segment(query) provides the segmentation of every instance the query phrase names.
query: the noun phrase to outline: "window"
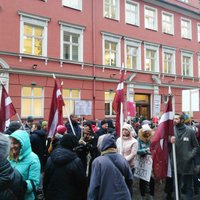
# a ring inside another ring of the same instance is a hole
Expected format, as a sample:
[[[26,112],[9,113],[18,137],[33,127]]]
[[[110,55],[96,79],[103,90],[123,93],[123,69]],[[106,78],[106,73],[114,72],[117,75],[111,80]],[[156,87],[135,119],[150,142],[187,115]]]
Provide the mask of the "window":
[[[126,68],[130,69],[134,69],[139,70],[141,69],[141,42],[139,41],[135,41],[130,39],[129,41],[129,39],[125,39],[125,59],[126,57],[125,64]]]
[[[61,59],[65,59],[69,60],[82,62],[83,60],[83,33],[84,27],[81,27],[70,25],[60,22],[61,26]]]
[[[163,66],[163,73],[175,74],[175,49],[168,48],[166,47],[165,49],[165,46],[162,50]]]
[[[24,117],[30,116],[30,115],[37,118],[42,118],[44,114],[43,115],[44,101],[44,95],[43,88],[39,87],[22,87],[21,112],[21,116]]]
[[[47,33],[48,23],[49,19],[36,16],[27,14],[22,12],[19,12],[20,16],[20,53],[28,54],[38,56],[47,56]]]
[[[191,20],[185,19],[186,18],[181,18],[181,34],[182,38],[191,39],[192,39],[192,35],[191,24]]]
[[[157,30],[157,9],[151,7],[145,6],[145,14],[144,12],[145,16],[145,28],[155,30]]]
[[[120,67],[120,62],[121,64],[120,57],[120,43],[121,37],[113,36],[104,34],[103,37],[103,65],[113,66],[118,67]]]
[[[200,53],[198,56],[198,76],[200,79]]]
[[[119,20],[119,0],[104,0],[104,17],[110,18],[112,19]]]
[[[82,10],[82,0],[62,0],[62,5],[65,6],[79,10]]]
[[[114,110],[112,108],[112,103],[114,99],[115,93],[116,92],[110,91],[108,92],[106,92],[104,93],[105,97],[105,115],[107,116],[111,116],[115,115],[114,112]]]
[[[159,55],[158,53],[159,49],[159,45],[153,44],[145,43],[145,71],[159,72]]]
[[[198,42],[200,42],[200,24],[198,24],[197,27],[197,36],[198,34],[197,38],[198,36]]]
[[[162,12],[162,32],[165,33],[170,34],[174,34],[174,15],[166,12]]]
[[[80,100],[80,90],[76,89],[63,89],[62,91],[62,95],[65,103],[64,112],[63,110],[63,115],[66,117],[68,117],[67,112],[69,115],[74,113],[74,110],[75,100]]]
[[[182,75],[185,76],[193,76],[193,54],[190,52],[186,52],[182,51],[181,54],[182,70]]]
[[[127,23],[139,26],[139,4],[135,2],[128,0],[126,0],[125,11],[126,19],[126,23]]]

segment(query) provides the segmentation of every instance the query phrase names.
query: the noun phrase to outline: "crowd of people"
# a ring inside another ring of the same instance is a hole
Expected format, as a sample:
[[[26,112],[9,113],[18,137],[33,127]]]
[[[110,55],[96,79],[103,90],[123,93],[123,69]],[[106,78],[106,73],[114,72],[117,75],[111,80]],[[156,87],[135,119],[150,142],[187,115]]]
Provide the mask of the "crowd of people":
[[[18,121],[11,121],[4,133],[0,133],[0,199],[5,200],[34,200],[40,190],[41,199],[52,200],[119,200],[153,200],[155,193],[155,181],[153,171],[151,171],[149,180],[135,176],[136,168],[136,158],[142,158],[151,157],[150,144],[155,132],[156,126],[149,120],[141,118],[136,118],[128,123],[122,124],[122,133],[120,136],[116,133],[114,124],[112,119],[104,119],[100,121],[85,120],[80,123],[80,118],[74,115],[70,115],[71,124],[68,120],[65,124],[57,126],[54,138],[48,138],[48,121],[36,121],[33,117],[29,116],[22,126]],[[179,195],[180,199],[192,200],[195,193],[199,193],[200,179],[200,169],[194,166],[200,166],[200,152],[199,148],[200,134],[200,129],[191,125],[186,118],[185,113],[177,114],[174,117],[174,127],[175,133],[169,140],[169,145],[175,143],[176,153]],[[174,176],[165,178],[165,200],[175,200],[174,189]],[[139,193],[139,196],[135,194],[136,189]]]

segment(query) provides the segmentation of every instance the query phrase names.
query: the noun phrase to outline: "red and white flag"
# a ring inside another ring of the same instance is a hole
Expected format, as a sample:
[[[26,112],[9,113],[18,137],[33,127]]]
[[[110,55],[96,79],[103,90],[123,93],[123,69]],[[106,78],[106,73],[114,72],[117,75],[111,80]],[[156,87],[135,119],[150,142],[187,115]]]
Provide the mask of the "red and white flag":
[[[63,101],[62,94],[60,88],[60,86],[59,88],[56,80],[55,81],[53,92],[51,104],[49,117],[48,124],[48,137],[52,138],[55,135],[57,126],[59,125],[63,125],[63,122],[62,109],[65,104],[64,103],[64,99]]]
[[[174,128],[173,122],[174,114],[172,108],[172,96],[169,96],[169,98],[165,111],[161,117],[159,124],[153,137],[151,143],[150,148],[152,156],[153,162],[153,169],[154,175],[156,180],[160,180],[165,178],[168,176],[169,168],[170,166],[168,162],[169,160],[169,136],[170,136],[174,135],[174,131],[173,126]]]
[[[12,101],[5,88],[3,84],[2,87],[2,93],[1,100],[0,117],[0,131],[5,131],[5,127],[6,121],[16,114],[17,113],[16,110],[13,105]]]
[[[121,71],[121,76],[120,81],[117,88],[115,96],[113,101],[112,106],[116,114],[116,124],[115,126],[116,132],[119,138],[120,134],[120,115],[124,114],[122,113],[121,112],[121,105],[124,101],[124,70]]]

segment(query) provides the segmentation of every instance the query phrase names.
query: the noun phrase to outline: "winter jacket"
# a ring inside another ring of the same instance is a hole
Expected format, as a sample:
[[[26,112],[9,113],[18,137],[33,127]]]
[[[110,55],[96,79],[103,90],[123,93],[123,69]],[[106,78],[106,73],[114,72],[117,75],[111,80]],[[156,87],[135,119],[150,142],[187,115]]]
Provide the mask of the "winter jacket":
[[[138,147],[138,142],[134,137],[130,136],[128,137],[122,137],[122,147],[123,147],[122,154],[128,162],[132,170],[134,167],[134,159],[137,153]],[[119,138],[118,138],[116,142],[117,146],[118,152],[120,152],[121,146],[121,137]]]
[[[197,154],[197,150],[199,146],[198,142],[195,135],[195,131],[184,124],[179,127],[174,126],[174,134],[176,138],[175,146],[176,150],[176,154],[177,172],[178,174],[187,175],[185,174],[190,175],[194,173],[194,159],[193,159]]]
[[[8,160],[6,160],[0,162],[0,199],[3,200],[23,200],[24,198],[24,189],[23,180],[21,174],[16,170],[12,168]]]
[[[14,160],[13,158],[9,157],[9,161],[10,161],[12,167],[18,170],[22,176],[24,181],[26,181],[27,185],[27,190],[25,194],[25,200],[34,200],[34,195],[32,186],[30,180],[34,180],[33,181],[37,189],[38,185],[39,187],[40,177],[40,171],[41,167],[40,166],[40,162],[38,156],[34,153],[32,152],[29,135],[28,134],[26,131],[22,130],[18,130],[16,131],[9,136],[13,138],[14,138],[20,142],[21,146],[21,148],[18,161]]]
[[[117,153],[116,147],[115,140],[113,135],[108,134],[104,137],[100,149],[101,147],[102,156],[97,157],[92,164],[92,171],[89,188],[88,193],[88,200],[131,200],[132,188],[132,180],[133,178],[131,170],[127,162],[123,156]],[[112,141],[111,139],[112,136]]]
[[[44,175],[43,186],[46,200],[81,200],[84,192],[85,182],[85,173],[82,162],[81,161],[76,154],[76,153],[70,150],[60,146],[54,150],[48,159],[46,166],[46,169]]]

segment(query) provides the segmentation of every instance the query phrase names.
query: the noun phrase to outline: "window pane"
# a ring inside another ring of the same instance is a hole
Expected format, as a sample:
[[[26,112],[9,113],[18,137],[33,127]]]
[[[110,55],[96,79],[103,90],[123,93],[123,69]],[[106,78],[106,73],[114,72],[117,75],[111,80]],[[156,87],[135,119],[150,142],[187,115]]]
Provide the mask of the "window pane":
[[[23,52],[28,54],[32,54],[32,38],[24,37],[24,45]]]
[[[72,60],[78,60],[78,46],[72,46]]]
[[[78,100],[79,96],[79,90],[72,90],[72,98],[77,98]]]
[[[22,102],[21,115],[23,116],[27,116],[31,115],[31,99],[23,99],[22,97]]]
[[[32,26],[25,24],[24,25],[24,35],[28,35],[31,36],[33,31],[33,30]]]
[[[42,116],[42,99],[34,99],[33,102],[33,116]]]
[[[70,40],[70,34],[68,32],[64,31],[63,38],[63,40],[69,42]]]
[[[110,104],[109,103],[105,103],[105,115],[110,115]]]
[[[32,94],[36,97],[42,97],[42,88],[34,88],[33,91],[34,89],[34,94]]]
[[[105,92],[104,94],[105,98],[105,101],[108,101],[110,97],[110,93],[109,92]]]
[[[41,27],[36,26],[35,29],[35,36],[37,36],[42,37],[43,33],[43,28]]]
[[[78,45],[78,39],[79,35],[75,34],[72,34],[72,41],[73,43],[77,43]]]
[[[63,51],[63,58],[66,59],[70,59],[70,46],[68,44],[64,44]]]
[[[63,95],[63,97],[68,98],[70,97],[70,90],[68,89],[63,89],[62,93]]]
[[[67,116],[66,110],[65,110],[66,108],[69,115],[70,111],[70,100],[66,100],[64,101],[65,103],[65,108],[63,108],[63,115],[66,116]]]
[[[22,90],[22,96],[31,96],[31,88],[29,87],[23,87]]]
[[[41,56],[42,54],[42,39],[35,39],[35,43],[34,54],[37,55]]]

